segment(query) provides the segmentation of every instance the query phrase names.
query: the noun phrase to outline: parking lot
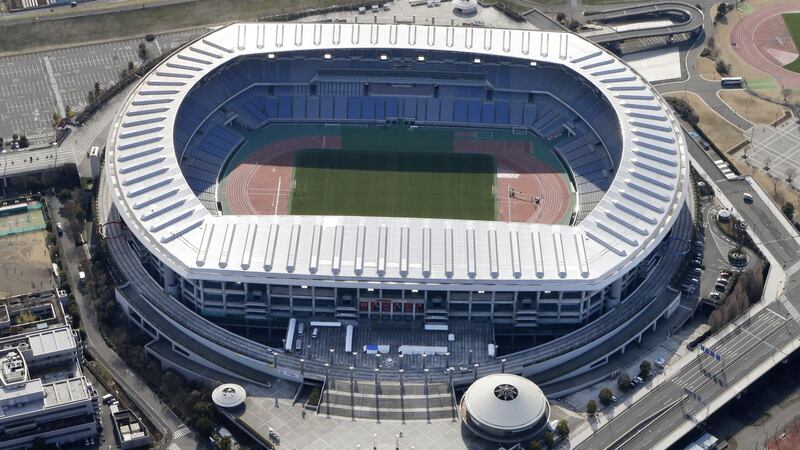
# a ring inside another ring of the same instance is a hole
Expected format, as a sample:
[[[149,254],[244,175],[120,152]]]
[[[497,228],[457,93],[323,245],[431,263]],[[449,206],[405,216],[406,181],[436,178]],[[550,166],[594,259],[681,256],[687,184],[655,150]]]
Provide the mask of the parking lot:
[[[88,92],[93,90],[96,82],[104,89],[119,80],[121,71],[127,67],[129,60],[137,65],[141,63],[138,53],[138,46],[145,39],[134,39],[0,58],[0,136],[7,140],[14,134],[24,134],[29,138],[31,145],[46,143],[53,139],[52,123],[53,113],[58,112],[63,115],[66,107],[78,112],[86,105]],[[200,29],[160,35],[152,42],[147,43],[149,57],[155,57],[174,48],[205,31]]]

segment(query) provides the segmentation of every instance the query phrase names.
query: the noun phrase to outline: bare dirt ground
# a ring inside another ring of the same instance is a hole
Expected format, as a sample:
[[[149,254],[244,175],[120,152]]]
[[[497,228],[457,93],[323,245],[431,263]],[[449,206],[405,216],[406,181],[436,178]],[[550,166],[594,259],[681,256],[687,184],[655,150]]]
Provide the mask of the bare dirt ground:
[[[715,66],[715,62],[709,58],[705,57],[698,57],[696,64],[696,71],[700,74],[702,78],[709,80],[717,81],[721,79],[721,76],[717,72]]]
[[[667,97],[672,97],[681,98],[687,101],[697,113],[700,119],[698,125],[713,143],[722,151],[727,152],[731,150],[743,140],[742,131],[721,117],[712,109],[696,94],[689,92],[676,92],[667,94]]]
[[[739,115],[754,123],[771,124],[785,115],[785,110],[781,105],[763,100],[743,90],[723,90],[719,92],[720,98]]]
[[[53,288],[52,266],[46,242],[46,231],[40,231],[17,234],[0,238],[0,298]]]

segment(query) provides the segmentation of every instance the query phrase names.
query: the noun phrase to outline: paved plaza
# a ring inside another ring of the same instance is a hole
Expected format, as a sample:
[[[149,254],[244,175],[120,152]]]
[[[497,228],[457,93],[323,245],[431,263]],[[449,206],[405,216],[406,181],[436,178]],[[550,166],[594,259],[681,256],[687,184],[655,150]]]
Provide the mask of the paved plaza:
[[[797,189],[800,185],[800,122],[789,120],[775,127],[759,124],[754,126],[745,132],[745,138],[751,141],[751,145],[746,150],[746,162],[751,166],[762,169],[768,166],[770,174],[775,178],[785,180],[790,177],[794,179],[793,186]],[[745,155],[745,151],[741,151],[736,154],[742,159]]]

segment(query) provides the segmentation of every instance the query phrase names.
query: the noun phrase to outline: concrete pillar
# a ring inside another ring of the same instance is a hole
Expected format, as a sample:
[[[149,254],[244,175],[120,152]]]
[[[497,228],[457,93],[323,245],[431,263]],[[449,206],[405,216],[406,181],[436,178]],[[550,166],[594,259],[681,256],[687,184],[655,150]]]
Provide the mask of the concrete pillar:
[[[608,296],[606,299],[606,311],[610,310],[619,305],[621,301],[622,287],[622,279],[618,279],[611,284],[609,289]]]
[[[179,288],[175,273],[172,269],[165,265],[163,265],[162,268],[164,283],[163,287],[166,292],[176,298],[179,296]]]

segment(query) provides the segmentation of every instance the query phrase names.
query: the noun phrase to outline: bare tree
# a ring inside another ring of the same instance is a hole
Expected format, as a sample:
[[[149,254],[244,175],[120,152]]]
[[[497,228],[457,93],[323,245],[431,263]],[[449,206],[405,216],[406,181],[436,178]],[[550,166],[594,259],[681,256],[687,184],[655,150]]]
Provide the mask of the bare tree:
[[[786,181],[791,184],[793,181],[796,174],[797,174],[797,170],[795,166],[791,165],[785,170],[786,178],[787,176]]]
[[[764,161],[764,167],[763,167],[765,171],[769,171],[770,169],[770,165],[772,161],[772,158],[769,156],[767,156]]]

